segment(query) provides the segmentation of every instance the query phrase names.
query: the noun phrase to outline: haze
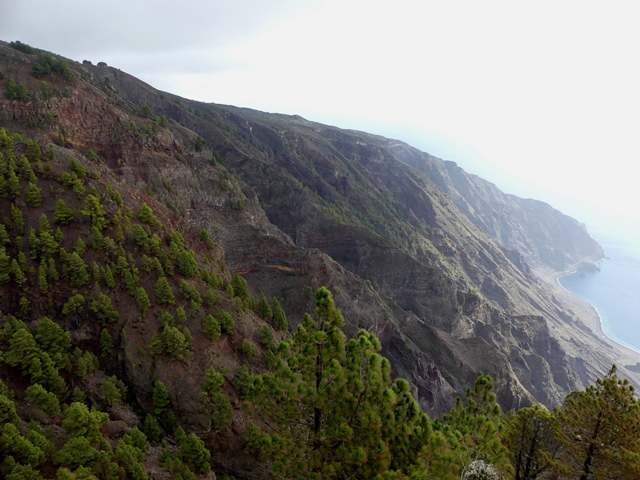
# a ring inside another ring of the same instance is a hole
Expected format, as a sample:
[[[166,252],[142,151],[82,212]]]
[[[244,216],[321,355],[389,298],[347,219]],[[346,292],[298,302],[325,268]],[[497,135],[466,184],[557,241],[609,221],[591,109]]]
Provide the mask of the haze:
[[[640,125],[640,70],[637,65],[637,47],[640,43],[637,20],[640,7],[634,2],[469,2],[322,0],[299,2],[288,0],[180,1],[114,1],[108,2],[23,0],[4,5],[0,25],[2,40],[17,40],[78,60],[104,61],[138,77],[157,88],[192,99],[300,115],[311,120],[396,137],[439,157],[455,161],[466,170],[486,178],[508,192],[544,200],[602,232],[613,221],[630,229],[638,223],[636,166],[640,148],[636,140]]]

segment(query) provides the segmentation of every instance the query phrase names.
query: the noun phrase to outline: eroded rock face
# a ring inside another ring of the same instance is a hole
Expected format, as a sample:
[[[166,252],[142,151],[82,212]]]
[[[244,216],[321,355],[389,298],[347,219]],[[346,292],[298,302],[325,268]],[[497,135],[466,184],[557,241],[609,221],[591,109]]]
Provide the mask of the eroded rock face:
[[[509,409],[536,401],[555,406],[570,390],[579,389],[610,367],[615,353],[580,322],[534,273],[530,265],[559,269],[584,258],[602,254],[580,225],[546,206],[502,194],[494,186],[466,174],[453,164],[442,162],[398,142],[359,132],[346,131],[293,117],[184,100],[159,91],[114,68],[73,65],[78,75],[67,94],[41,103],[0,101],[0,126],[55,119],[49,130],[37,130],[44,145],[63,132],[66,143],[82,154],[93,148],[105,163],[105,172],[135,199],[155,198],[177,213],[166,217],[175,226],[199,226],[223,244],[221,255],[232,273],[242,273],[253,292],[279,297],[293,325],[308,311],[314,311],[314,291],[323,285],[331,290],[347,321],[350,335],[364,327],[378,334],[395,373],[408,378],[423,409],[434,415],[446,412],[480,373],[493,375],[502,408]],[[0,44],[0,69],[37,90],[40,85],[28,76],[28,58]],[[133,336],[125,339],[127,372],[142,390],[149,390],[150,366],[140,356]],[[192,359],[193,378],[185,382],[185,395],[197,394],[205,365],[211,358]],[[198,404],[174,399],[193,424],[207,429]],[[171,121],[169,127],[160,129],[137,113],[144,103]],[[166,382],[179,381],[181,373],[166,367]],[[193,151],[198,137],[205,139],[208,148]],[[526,226],[534,221],[539,231],[535,232]]]

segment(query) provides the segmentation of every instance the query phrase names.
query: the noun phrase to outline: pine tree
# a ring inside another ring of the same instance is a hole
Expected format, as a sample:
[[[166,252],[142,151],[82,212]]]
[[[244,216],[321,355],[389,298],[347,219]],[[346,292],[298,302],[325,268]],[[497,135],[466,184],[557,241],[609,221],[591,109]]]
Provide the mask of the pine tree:
[[[273,321],[276,327],[283,331],[288,331],[289,327],[286,315],[279,301],[276,297],[273,297],[271,307],[273,315]]]
[[[138,307],[140,310],[143,317],[146,317],[147,312],[151,305],[151,303],[147,294],[143,287],[138,287],[135,292],[135,296]]]
[[[557,458],[561,448],[561,444],[559,440],[560,430],[556,417],[543,407],[538,404],[531,407],[522,408],[516,413],[511,413],[506,416],[505,421],[507,427],[505,432],[504,441],[509,448],[509,455],[515,471],[514,480],[533,480],[550,471],[557,469],[559,463]]]
[[[59,415],[61,411],[58,399],[53,393],[49,392],[39,384],[35,383],[27,388],[25,392],[25,400],[38,406],[45,412],[52,415]]]
[[[109,357],[114,347],[114,342],[113,338],[107,329],[103,328],[100,333],[99,343],[101,351],[103,357]]]
[[[35,339],[41,349],[47,352],[58,368],[62,368],[66,365],[68,353],[72,346],[70,334],[57,324],[47,317],[43,317],[35,330]]]
[[[356,338],[347,342],[342,329],[345,320],[335,306],[330,292],[324,287],[318,290],[316,297],[316,321],[307,315],[290,338],[279,345],[274,373],[257,376],[247,395],[260,417],[274,427],[269,433],[266,452],[271,459],[275,476],[296,479],[355,478],[373,478],[389,471],[392,461],[392,451],[402,452],[420,424],[415,419],[405,426],[401,419],[418,417],[418,410],[405,384],[392,385],[390,379],[390,363],[377,353],[382,346],[375,336],[361,329]],[[400,428],[407,428],[405,435],[400,435]],[[384,478],[398,478],[398,474],[394,474]],[[415,443],[416,451],[420,450],[421,444]],[[411,465],[403,465],[408,471]]]
[[[67,206],[66,202],[62,199],[57,199],[54,214],[54,223],[61,225],[67,225],[74,220],[74,213],[72,209]]]
[[[106,213],[104,209],[101,204],[99,197],[93,194],[88,194],[85,200],[85,204],[84,209],[80,212],[84,215],[91,217],[92,226],[95,226],[100,232],[108,225],[108,221],[106,217]]]
[[[138,219],[142,222],[148,224],[152,224],[157,221],[157,220],[151,208],[145,204],[143,204],[140,209],[140,211],[138,215]]]
[[[27,147],[26,158],[31,162],[35,162],[40,161],[42,154],[41,150],[38,144],[33,140],[27,141]]]
[[[221,373],[217,372],[214,367],[209,367],[205,372],[205,381],[203,385],[202,397],[210,412],[213,428],[220,431],[228,429],[230,425],[233,414],[233,410],[230,401],[223,391],[225,380]]]
[[[87,284],[90,280],[90,275],[88,271],[88,266],[77,252],[68,253],[67,270],[68,277],[72,287],[78,287]]]
[[[5,284],[11,281],[10,273],[12,272],[11,265],[11,259],[7,253],[4,246],[0,246],[0,285]]]
[[[582,480],[593,478],[638,478],[640,471],[640,404],[634,393],[634,388],[626,379],[622,380],[617,377],[615,364],[604,378],[597,379],[595,385],[590,386],[585,390],[570,394],[556,413],[562,429],[561,441],[564,447],[561,461],[567,468],[567,475]]]
[[[233,317],[230,313],[223,309],[221,309],[218,313],[216,317],[217,322],[220,325],[221,331],[230,335],[233,335],[234,331],[235,321]]]
[[[154,409],[154,413],[159,416],[164,410],[170,406],[170,400],[169,393],[166,387],[162,381],[158,380],[154,383],[152,398]]]
[[[205,473],[210,471],[209,459],[211,455],[209,451],[205,446],[203,440],[193,433],[189,433],[180,445],[178,457],[194,471],[197,471]]]
[[[117,310],[112,306],[111,297],[101,292],[98,292],[89,305],[89,309],[95,316],[99,324],[103,327],[108,323],[114,323],[120,320],[120,315]]]
[[[220,337],[221,333],[221,328],[219,322],[210,314],[208,314],[203,318],[202,323],[203,331],[207,337],[216,342]]]
[[[147,414],[144,420],[143,427],[144,432],[151,441],[158,442],[162,439],[164,433],[159,423],[151,414]]]
[[[11,218],[13,222],[16,226],[17,230],[20,235],[24,235],[24,229],[25,223],[24,218],[22,212],[19,207],[18,208],[13,202],[11,205]]]
[[[74,294],[63,306],[62,315],[67,316],[73,315],[77,324],[78,315],[84,311],[85,307],[85,299],[83,295],[79,294]]]
[[[5,226],[4,224],[0,224],[0,247],[3,247],[11,244],[11,241]]]
[[[268,301],[264,293],[261,293],[260,296],[257,308],[258,308],[258,313],[260,317],[266,320],[270,320],[273,316],[273,313]]]
[[[49,291],[46,272],[47,270],[46,264],[44,258],[38,268],[38,284],[40,291],[43,295],[47,295]]]
[[[43,198],[42,193],[36,184],[30,181],[26,188],[26,202],[28,206],[33,207],[38,207],[42,204]]]
[[[166,277],[161,275],[157,280],[155,288],[156,302],[159,304],[175,304],[175,297]]]
[[[443,422],[453,430],[454,442],[460,445],[458,453],[461,458],[461,466],[465,467],[474,460],[482,460],[497,467],[504,472],[509,472],[513,469],[507,457],[508,451],[501,441],[503,426],[500,416],[500,408],[497,402],[492,379],[487,375],[480,375],[476,380],[473,389],[468,388],[466,394],[466,407],[460,396],[456,400],[456,407],[448,414],[444,416]]]

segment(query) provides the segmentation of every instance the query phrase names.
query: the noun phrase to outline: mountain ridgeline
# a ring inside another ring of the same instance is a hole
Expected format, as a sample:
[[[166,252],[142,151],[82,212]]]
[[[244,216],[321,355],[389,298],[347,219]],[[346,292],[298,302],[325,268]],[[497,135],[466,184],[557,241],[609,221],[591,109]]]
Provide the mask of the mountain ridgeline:
[[[584,389],[619,360],[620,348],[593,332],[547,278],[583,262],[596,262],[604,253],[581,224],[544,203],[504,194],[494,185],[397,140],[315,123],[302,118],[189,100],[156,89],[114,67],[68,61],[42,51],[0,42],[0,128],[5,129],[3,156],[29,161],[6,162],[0,245],[7,260],[6,282],[0,277],[0,309],[5,316],[2,343],[25,330],[38,332],[45,316],[70,331],[69,341],[79,350],[47,388],[63,397],[73,385],[105,401],[105,388],[126,396],[138,416],[153,411],[167,432],[179,425],[210,434],[210,441],[228,428],[237,433],[249,427],[240,404],[253,390],[239,387],[250,371],[256,374],[283,367],[275,361],[276,343],[301,321],[307,332],[317,327],[303,314],[319,310],[317,294],[326,287],[344,315],[345,336],[357,338],[388,360],[389,378],[406,378],[392,387],[398,399],[411,394],[424,412],[436,417],[456,409],[456,398],[479,378],[493,378],[496,402],[506,411],[540,403],[549,407],[560,405],[571,392]],[[249,455],[237,435],[213,452],[228,471],[241,470]],[[177,434],[178,458],[197,472],[203,464],[188,453],[200,448],[183,432]],[[20,361],[0,366],[11,390],[25,391],[12,370]],[[126,423],[133,412],[120,412],[109,400],[112,430]],[[639,375],[620,366],[617,370],[638,384]],[[77,380],[73,377],[85,362],[94,366]],[[283,356],[300,338],[277,349]],[[175,418],[165,418],[171,403]]]

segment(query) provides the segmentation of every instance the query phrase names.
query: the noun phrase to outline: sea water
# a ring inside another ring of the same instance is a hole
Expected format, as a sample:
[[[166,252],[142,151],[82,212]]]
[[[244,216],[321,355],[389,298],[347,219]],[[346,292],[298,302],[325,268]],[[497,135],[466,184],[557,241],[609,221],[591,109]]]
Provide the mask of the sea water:
[[[606,335],[616,342],[640,352],[640,245],[628,237],[623,236],[615,237],[606,234],[597,237],[605,252],[606,258],[598,263],[599,271],[587,272],[574,272],[563,276],[558,280],[564,288],[592,304],[597,310],[600,316],[603,329]]]

